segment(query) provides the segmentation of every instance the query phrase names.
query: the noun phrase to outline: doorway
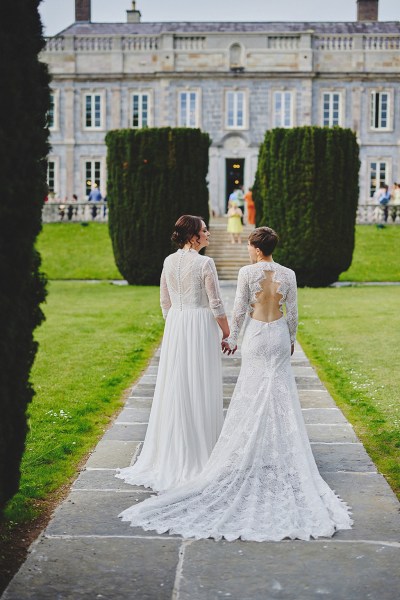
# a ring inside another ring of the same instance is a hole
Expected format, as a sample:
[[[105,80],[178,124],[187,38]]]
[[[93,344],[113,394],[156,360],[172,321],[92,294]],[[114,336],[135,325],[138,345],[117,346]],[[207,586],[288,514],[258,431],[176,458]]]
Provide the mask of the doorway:
[[[244,167],[245,159],[230,158],[226,160],[226,179],[225,202],[225,210],[227,208],[229,197],[233,190],[242,185],[244,181]]]

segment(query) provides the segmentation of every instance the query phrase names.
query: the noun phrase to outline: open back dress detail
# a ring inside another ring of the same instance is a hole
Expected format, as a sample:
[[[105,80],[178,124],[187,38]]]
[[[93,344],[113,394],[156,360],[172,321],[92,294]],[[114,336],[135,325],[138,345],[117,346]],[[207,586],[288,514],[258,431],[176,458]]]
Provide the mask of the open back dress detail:
[[[132,466],[118,470],[117,477],[132,485],[142,485],[158,491],[164,491],[192,479],[202,471],[219,436],[223,422],[223,398],[220,341],[219,329],[215,318],[226,314],[221,300],[216,268],[212,259],[201,255],[193,250],[179,250],[166,258],[161,278],[160,290],[162,311],[166,320],[154,397],[146,436],[138,459]]]
[[[242,347],[242,366],[220,437],[203,471],[190,482],[166,493],[148,499],[123,511],[119,516],[132,525],[163,532],[179,534],[186,538],[208,538],[233,540],[278,541],[286,538],[307,540],[319,537],[331,537],[338,529],[350,529],[352,524],[347,505],[337,497],[320,475],[313,457],[302,414],[290,361],[291,345],[295,340],[297,325],[297,292],[294,272],[274,262],[263,261],[240,269],[231,329],[230,346],[234,347],[246,316],[247,320]],[[281,310],[286,305],[286,316]]]

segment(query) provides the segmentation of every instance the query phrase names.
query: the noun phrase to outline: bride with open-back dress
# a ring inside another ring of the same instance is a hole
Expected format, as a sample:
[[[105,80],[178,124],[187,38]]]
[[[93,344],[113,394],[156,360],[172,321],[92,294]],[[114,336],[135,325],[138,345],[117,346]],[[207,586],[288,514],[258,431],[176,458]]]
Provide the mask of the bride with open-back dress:
[[[133,485],[143,485],[157,491],[164,491],[192,479],[202,471],[220,434],[223,422],[223,401],[221,355],[219,325],[223,336],[230,334],[221,297],[215,264],[211,258],[198,254],[199,250],[208,245],[209,232],[204,222],[199,216],[183,215],[176,223],[172,239],[180,248],[165,259],[160,284],[161,307],[166,320],[154,397],[145,439],[139,458],[133,465],[119,470],[116,476]]]
[[[249,253],[253,264],[240,269],[229,339],[222,342],[224,351],[234,352],[242,324],[248,315],[242,347],[242,366],[220,437],[203,471],[192,481],[158,496],[154,496],[123,511],[119,516],[133,526],[181,535],[186,538],[238,539],[260,541],[278,541],[286,538],[307,540],[319,537],[330,537],[338,530],[351,528],[352,523],[347,506],[335,494],[321,477],[314,460],[302,415],[290,359],[294,346],[297,324],[297,295],[295,273],[272,260],[272,253],[278,238],[273,230],[263,227],[254,230],[249,239]],[[286,316],[283,315],[282,305],[286,305]]]

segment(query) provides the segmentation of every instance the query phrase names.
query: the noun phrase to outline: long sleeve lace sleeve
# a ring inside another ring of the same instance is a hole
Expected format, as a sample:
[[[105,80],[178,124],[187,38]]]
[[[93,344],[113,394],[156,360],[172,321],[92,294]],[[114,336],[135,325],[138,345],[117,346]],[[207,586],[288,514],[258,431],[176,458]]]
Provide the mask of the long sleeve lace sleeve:
[[[171,306],[171,301],[167,285],[166,277],[165,273],[165,269],[162,270],[160,285],[160,303],[164,319],[166,319],[169,310]]]
[[[292,344],[295,342],[298,323],[298,316],[297,293],[297,288],[296,277],[293,271],[292,273],[292,277],[290,282],[286,299],[286,317],[288,325],[290,337],[290,340]]]
[[[205,262],[203,269],[204,284],[208,299],[210,308],[215,318],[221,317],[225,316],[225,309],[221,298],[221,294],[214,260],[210,259]]]
[[[230,326],[230,335],[228,339],[229,346],[233,349],[237,344],[238,337],[246,315],[248,310],[250,299],[250,293],[247,272],[243,267],[239,272],[238,276],[238,280],[232,318]]]

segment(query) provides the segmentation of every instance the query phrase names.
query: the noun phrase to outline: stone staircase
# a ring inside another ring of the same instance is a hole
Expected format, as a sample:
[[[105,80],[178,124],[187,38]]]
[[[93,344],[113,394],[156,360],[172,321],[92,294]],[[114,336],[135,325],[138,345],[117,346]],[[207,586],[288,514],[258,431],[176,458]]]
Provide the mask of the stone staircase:
[[[242,244],[231,244],[230,236],[227,232],[227,218],[221,217],[214,218],[210,222],[209,230],[211,234],[210,239],[210,243],[206,250],[206,255],[214,259],[220,280],[236,280],[240,268],[250,263],[247,248],[247,238],[255,226],[245,225],[242,234]]]

